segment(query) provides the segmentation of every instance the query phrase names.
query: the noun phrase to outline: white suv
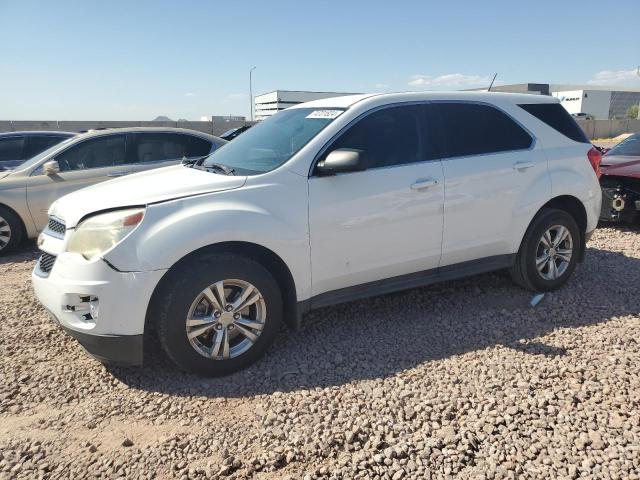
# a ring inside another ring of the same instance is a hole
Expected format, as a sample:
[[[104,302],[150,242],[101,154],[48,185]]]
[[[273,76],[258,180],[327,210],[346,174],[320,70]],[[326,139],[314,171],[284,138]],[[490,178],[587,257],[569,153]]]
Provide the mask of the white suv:
[[[37,296],[59,324],[99,360],[136,365],[143,360],[143,336],[160,343],[170,358],[185,370],[208,375],[226,374],[250,364],[264,353],[284,321],[294,329],[309,309],[498,269],[509,269],[516,283],[534,291],[550,291],[562,286],[585,255],[585,244],[596,227],[601,201],[598,179],[600,156],[567,112],[553,97],[490,93],[413,93],[349,96],[316,101],[292,107],[264,121],[204,159],[110,181],[64,196],[49,208],[50,223],[37,242],[43,253],[32,275]]]

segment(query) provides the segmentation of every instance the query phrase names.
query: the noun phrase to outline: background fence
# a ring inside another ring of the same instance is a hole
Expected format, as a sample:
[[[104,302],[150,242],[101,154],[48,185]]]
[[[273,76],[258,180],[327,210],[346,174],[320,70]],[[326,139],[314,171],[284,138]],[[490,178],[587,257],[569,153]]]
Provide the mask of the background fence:
[[[640,119],[624,119],[622,120],[578,120],[578,123],[590,139],[599,139],[612,138],[624,133],[640,133]]]
[[[230,129],[252,123],[253,122],[226,120],[224,121],[190,121],[184,122],[162,121],[0,121],[0,132],[31,130],[56,130],[77,132],[77,131],[101,128],[132,127],[175,127],[191,129],[215,135],[219,135]],[[578,120],[578,123],[590,139],[612,138],[624,133],[640,133],[640,119],[630,119],[626,120]]]

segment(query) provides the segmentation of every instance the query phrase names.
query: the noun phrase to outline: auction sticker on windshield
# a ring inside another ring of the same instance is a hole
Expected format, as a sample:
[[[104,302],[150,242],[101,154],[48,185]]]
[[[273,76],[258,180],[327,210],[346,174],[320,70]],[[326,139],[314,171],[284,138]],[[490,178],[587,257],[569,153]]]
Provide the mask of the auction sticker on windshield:
[[[305,117],[311,119],[334,119],[338,117],[344,111],[340,110],[315,110]]]

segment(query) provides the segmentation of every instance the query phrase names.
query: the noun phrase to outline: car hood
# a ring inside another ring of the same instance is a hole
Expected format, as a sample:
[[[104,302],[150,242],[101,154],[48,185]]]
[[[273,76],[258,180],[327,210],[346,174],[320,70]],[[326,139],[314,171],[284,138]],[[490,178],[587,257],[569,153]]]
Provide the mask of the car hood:
[[[246,176],[227,176],[196,169],[181,165],[177,165],[131,175],[108,181],[73,192],[61,198],[52,204],[49,210],[49,214],[63,220],[68,228],[74,228],[80,220],[94,212],[131,206],[147,205],[179,198],[233,189],[243,186],[246,181]]]
[[[601,165],[605,166],[608,165],[617,165],[625,163],[632,162],[640,160],[640,157],[636,156],[618,155],[604,155],[602,158]]]
[[[635,158],[635,161],[631,161],[624,163],[617,164],[609,166],[605,166],[601,169],[604,176],[622,176],[627,177],[640,178],[640,159],[637,157],[629,157],[631,158]]]

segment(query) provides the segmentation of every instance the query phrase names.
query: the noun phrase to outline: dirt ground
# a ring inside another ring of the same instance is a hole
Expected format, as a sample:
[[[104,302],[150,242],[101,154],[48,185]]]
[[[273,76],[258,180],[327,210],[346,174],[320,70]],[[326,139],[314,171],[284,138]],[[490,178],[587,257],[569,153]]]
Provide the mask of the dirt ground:
[[[532,296],[513,285],[507,275],[500,272],[319,310],[308,315],[300,332],[283,331],[266,357],[247,370],[221,379],[197,378],[178,371],[159,355],[147,367],[131,369],[107,368],[86,355],[82,348],[50,321],[33,296],[29,276],[38,254],[32,244],[0,260],[0,478],[255,478],[259,479],[444,478],[640,478],[640,229],[633,227],[600,228],[590,243],[587,256],[565,288],[546,296],[534,309],[527,304]]]

